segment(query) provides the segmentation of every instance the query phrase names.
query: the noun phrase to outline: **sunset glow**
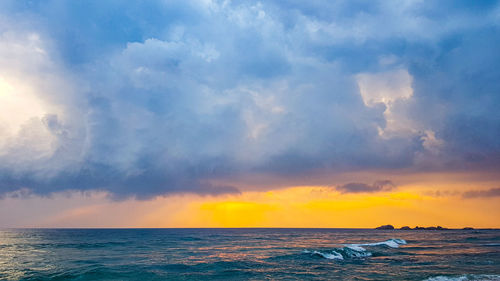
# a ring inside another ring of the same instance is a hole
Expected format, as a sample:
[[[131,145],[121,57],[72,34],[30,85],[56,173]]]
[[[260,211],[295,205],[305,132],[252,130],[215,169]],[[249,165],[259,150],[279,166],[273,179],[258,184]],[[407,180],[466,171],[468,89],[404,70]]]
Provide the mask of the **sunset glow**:
[[[145,201],[128,200],[120,201],[109,201],[106,193],[72,194],[57,194],[49,198],[19,198],[5,199],[0,211],[4,213],[16,211],[3,222],[6,226],[53,227],[159,227],[299,227],[344,228],[370,228],[390,222],[398,227],[406,226],[441,225],[458,228],[469,226],[479,228],[489,228],[496,227],[496,219],[500,214],[497,205],[498,201],[485,198],[464,198],[464,193],[470,189],[471,184],[452,183],[434,185],[430,188],[428,182],[404,185],[394,191],[372,194],[343,194],[328,186],[302,186],[282,188],[269,191],[250,191],[234,195],[206,196],[186,195],[169,195]],[[26,210],[15,208],[22,204],[29,204],[33,210],[28,219]],[[35,215],[39,212],[46,211],[43,218]],[[54,203],[59,207],[49,211]],[[493,182],[483,186],[495,186]]]
[[[372,228],[381,225],[499,228],[500,222],[500,104],[499,6],[496,2],[455,4],[409,1],[396,5],[381,0],[355,4],[348,1],[201,1],[89,1],[4,1],[0,5],[0,227],[247,227]]]

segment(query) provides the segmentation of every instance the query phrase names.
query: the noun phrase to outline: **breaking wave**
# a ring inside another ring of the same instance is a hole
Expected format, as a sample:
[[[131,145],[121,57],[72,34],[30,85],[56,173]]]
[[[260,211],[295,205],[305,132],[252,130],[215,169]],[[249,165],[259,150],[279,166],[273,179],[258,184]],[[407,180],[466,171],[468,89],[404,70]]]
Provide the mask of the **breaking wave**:
[[[309,253],[313,255],[322,257],[328,259],[336,259],[343,260],[344,258],[341,254],[336,251],[333,251],[326,253],[318,251],[312,251],[304,250],[303,253]]]
[[[437,276],[428,278],[423,281],[499,281],[500,279],[500,275],[494,275],[478,274],[480,275],[472,274],[468,274],[470,275],[450,276]]]
[[[360,244],[346,244],[345,246],[354,250],[359,251],[365,251],[364,247],[369,246],[379,246],[383,245],[387,246],[391,248],[397,248],[401,245],[406,245],[407,243],[405,240],[401,239],[391,239],[381,242],[370,243]]]
[[[342,260],[352,258],[357,258],[368,257],[372,256],[372,253],[366,250],[365,247],[382,246],[387,246],[391,248],[397,248],[401,245],[407,245],[406,241],[402,239],[390,239],[385,241],[372,243],[356,244],[345,244],[343,248],[337,248],[331,251],[315,251],[304,250],[303,253],[309,254],[327,259],[338,260]]]

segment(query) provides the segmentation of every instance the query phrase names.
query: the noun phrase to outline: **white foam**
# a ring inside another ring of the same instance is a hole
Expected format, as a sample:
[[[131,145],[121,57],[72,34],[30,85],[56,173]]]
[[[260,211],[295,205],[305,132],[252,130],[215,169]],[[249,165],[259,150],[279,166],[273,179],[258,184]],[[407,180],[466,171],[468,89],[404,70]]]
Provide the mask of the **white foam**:
[[[346,255],[350,257],[357,257],[355,258],[362,257],[367,257],[372,256],[372,254],[371,252],[363,251],[349,250],[349,247],[346,251]]]
[[[480,275],[470,275],[450,276],[437,276],[428,278],[423,281],[500,281],[500,275],[488,275],[482,274]]]
[[[321,256],[327,259],[338,259],[343,260],[343,256],[341,254],[334,251],[333,251],[330,253],[323,253],[318,251],[314,251],[313,254],[316,254]]]
[[[361,244],[349,244],[344,246],[346,246],[346,247],[355,251],[363,252],[367,250],[359,245]]]
[[[401,239],[390,239],[385,241],[372,243],[356,244],[350,244],[344,245],[347,247],[354,250],[359,251],[365,251],[365,249],[361,246],[375,246],[384,245],[388,246],[392,248],[397,248],[401,245],[406,245],[407,243],[405,240]]]
[[[392,248],[397,248],[401,245],[407,244],[405,240],[401,239],[390,239],[385,241],[372,243],[358,244],[346,244],[344,249],[337,248],[336,251],[326,252],[314,251],[304,250],[303,253],[308,253],[314,255],[318,255],[324,258],[329,259],[343,260],[345,256],[345,258],[354,258],[367,257],[372,256],[372,253],[366,250],[363,246],[375,246],[384,245],[388,246]]]
[[[335,251],[333,251],[330,253],[325,253],[318,251],[311,251],[305,250],[302,252],[307,253],[309,253],[321,256],[324,258],[329,259],[333,259],[342,260],[344,259],[342,255],[339,253]]]

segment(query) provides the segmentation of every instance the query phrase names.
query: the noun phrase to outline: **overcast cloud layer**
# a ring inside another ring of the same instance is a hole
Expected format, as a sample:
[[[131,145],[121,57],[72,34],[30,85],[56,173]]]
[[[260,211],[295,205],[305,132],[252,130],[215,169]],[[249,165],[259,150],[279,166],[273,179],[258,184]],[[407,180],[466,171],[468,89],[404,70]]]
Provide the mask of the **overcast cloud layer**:
[[[211,180],[252,173],[284,177],[321,170],[327,172],[406,169],[427,170],[499,169],[500,165],[500,7],[498,1],[310,1],[212,1],[208,0],[176,1],[29,1],[5,0],[0,2],[0,195],[24,188],[42,194],[65,190],[106,190],[118,196],[145,198],[171,192],[189,192],[212,194],[239,192],[238,186],[213,185]],[[378,186],[362,184],[371,190]],[[346,186],[345,192],[356,190]]]

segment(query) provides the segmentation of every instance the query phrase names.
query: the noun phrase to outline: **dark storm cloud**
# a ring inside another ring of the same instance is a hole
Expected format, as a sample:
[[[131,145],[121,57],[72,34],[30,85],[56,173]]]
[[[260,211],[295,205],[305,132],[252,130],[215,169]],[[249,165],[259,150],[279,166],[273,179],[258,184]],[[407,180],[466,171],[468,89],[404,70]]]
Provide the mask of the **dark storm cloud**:
[[[444,1],[410,1],[397,5],[384,1],[271,1],[260,3],[249,1],[7,1],[0,2],[0,77],[15,76],[38,89],[38,98],[54,106],[42,115],[27,120],[14,135],[6,135],[0,143],[0,194],[24,188],[43,194],[65,190],[108,190],[116,196],[135,196],[142,198],[173,192],[212,194],[238,191],[237,187],[212,184],[216,179],[254,173],[282,177],[298,174],[306,177],[314,172],[362,171],[366,169],[489,169],[500,166],[500,85],[500,56],[495,47],[500,44],[499,9],[498,2]],[[338,187],[340,192],[374,192],[391,188],[392,184],[379,182],[371,185],[352,183]],[[366,88],[373,91],[369,97],[362,96],[359,77],[374,77]],[[401,92],[401,83],[412,89],[412,96]],[[379,97],[388,90],[390,97]]]
[[[490,188],[492,189],[484,190],[472,190],[465,192],[462,194],[463,198],[488,198],[499,197],[500,195],[500,188]]]
[[[374,184],[356,183],[349,183],[335,187],[336,190],[342,193],[368,193],[377,192],[388,191],[392,190],[396,188],[396,186],[392,181],[388,180],[380,180],[373,183]]]

